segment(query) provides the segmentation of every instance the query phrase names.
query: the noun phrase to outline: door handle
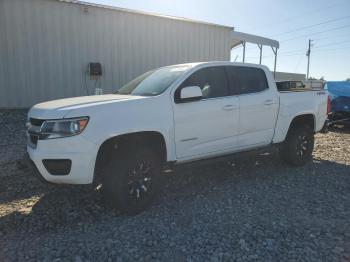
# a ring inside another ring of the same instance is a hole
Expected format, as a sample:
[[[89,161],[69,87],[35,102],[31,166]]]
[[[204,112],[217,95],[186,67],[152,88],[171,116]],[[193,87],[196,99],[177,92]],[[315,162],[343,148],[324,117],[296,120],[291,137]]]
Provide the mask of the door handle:
[[[269,99],[269,100],[264,101],[264,105],[270,105],[274,104],[274,101]]]
[[[231,111],[236,109],[238,107],[235,105],[229,104],[231,105],[225,105],[223,108],[223,110],[227,111]]]

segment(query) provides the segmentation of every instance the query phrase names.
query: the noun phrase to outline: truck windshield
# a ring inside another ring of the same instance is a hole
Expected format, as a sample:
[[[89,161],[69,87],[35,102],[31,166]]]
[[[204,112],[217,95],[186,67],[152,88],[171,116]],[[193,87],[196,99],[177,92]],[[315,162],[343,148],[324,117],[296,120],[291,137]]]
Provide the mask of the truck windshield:
[[[187,70],[191,67],[188,65],[183,65],[179,66],[171,66],[153,70],[145,73],[142,75],[136,78],[118,90],[115,94],[128,95],[153,96],[158,95],[162,93],[179,77]]]

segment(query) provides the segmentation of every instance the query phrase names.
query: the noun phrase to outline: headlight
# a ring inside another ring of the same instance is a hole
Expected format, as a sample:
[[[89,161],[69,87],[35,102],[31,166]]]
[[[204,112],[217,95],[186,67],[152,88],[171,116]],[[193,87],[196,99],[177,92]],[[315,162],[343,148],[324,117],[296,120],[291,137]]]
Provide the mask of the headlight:
[[[41,132],[43,140],[44,139],[59,138],[77,135],[81,133],[86,127],[89,119],[88,117],[84,117],[80,118],[69,119],[55,120],[50,120],[44,121],[44,122],[41,127]]]

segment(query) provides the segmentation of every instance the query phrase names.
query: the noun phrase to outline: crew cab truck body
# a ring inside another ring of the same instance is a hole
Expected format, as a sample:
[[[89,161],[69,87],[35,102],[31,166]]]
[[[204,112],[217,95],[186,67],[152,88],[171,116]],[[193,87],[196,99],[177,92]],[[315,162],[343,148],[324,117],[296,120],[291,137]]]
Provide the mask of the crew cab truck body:
[[[58,183],[83,184],[102,183],[102,188],[107,201],[126,212],[134,213],[142,210],[149,204],[161,185],[161,169],[168,164],[177,165],[194,161],[219,157],[278,144],[282,158],[292,165],[301,165],[307,162],[312,156],[314,134],[322,129],[327,117],[327,93],[323,90],[307,90],[300,92],[278,91],[272,74],[266,66],[225,62],[208,62],[169,66],[148,72],[132,81],[114,94],[73,98],[51,101],[33,106],[28,114],[28,142],[27,151],[42,175],[47,181]]]

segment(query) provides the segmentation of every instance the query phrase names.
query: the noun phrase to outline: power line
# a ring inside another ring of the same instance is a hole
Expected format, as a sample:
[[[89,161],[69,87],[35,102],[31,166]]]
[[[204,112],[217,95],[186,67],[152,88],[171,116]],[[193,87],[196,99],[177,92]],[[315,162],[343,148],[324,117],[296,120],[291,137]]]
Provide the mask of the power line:
[[[287,39],[286,39],[279,41],[280,43],[283,42],[294,40],[296,39],[310,37],[308,36],[320,34],[332,31],[341,30],[339,29],[349,28],[350,26],[350,25],[343,25],[345,26],[336,27],[325,30],[312,33],[307,34],[300,36],[295,37]],[[235,50],[242,47],[243,46],[239,45],[231,49],[231,50]],[[255,49],[254,47],[247,47],[246,50],[250,50]],[[326,38],[320,38],[322,39],[326,39],[331,37],[324,37]],[[316,39],[314,40],[318,40],[320,39]],[[346,36],[348,36],[347,34]]]
[[[288,54],[302,51],[305,51],[305,49],[298,49],[296,50],[292,50],[285,52],[280,53],[282,54]]]
[[[299,68],[301,62],[303,57],[303,53],[301,53],[297,64],[296,65],[294,69],[294,73],[296,73],[298,68]]]
[[[318,41],[328,39],[328,40],[331,39],[345,38],[349,38],[350,36],[350,34],[342,34],[340,35],[328,35],[324,37],[316,38],[313,40]]]
[[[330,23],[337,21],[344,20],[348,18],[350,18],[350,16],[346,16],[344,17],[343,17],[332,19],[322,22],[306,26],[297,28],[295,29],[280,33],[272,36],[273,37],[274,37],[287,34],[292,33],[314,27],[325,24]]]
[[[275,25],[277,23],[284,23],[301,17],[305,17],[305,15],[311,14],[315,14],[321,12],[325,10],[328,10],[337,6],[342,5],[348,1],[346,1],[339,3],[330,5],[316,10],[305,12],[296,16],[290,17],[279,21],[275,21],[272,23],[268,23],[257,26],[259,27],[254,27],[250,29],[255,29],[260,28],[271,25]]]
[[[319,46],[315,48],[329,47],[327,46],[330,46],[337,45],[350,42],[350,40],[346,40],[348,41],[344,41],[333,43],[328,44]]]
[[[341,29],[350,27],[350,25],[345,25],[343,26],[332,28],[325,30],[316,32],[303,35],[287,39],[285,39],[278,42],[283,42],[297,39],[302,38],[309,37],[307,36],[313,35],[320,34],[332,31],[339,30]]]
[[[296,50],[291,50],[286,52],[282,52],[277,56],[281,57],[292,56],[303,54],[304,54],[305,50],[306,49],[298,49]],[[313,48],[314,51],[312,52],[317,52],[319,51],[326,50],[321,48],[326,47],[337,45],[350,42],[350,39],[349,41],[339,42],[337,43],[324,45]],[[264,55],[266,56],[262,56],[262,58],[267,58],[274,57],[274,55]],[[245,57],[249,59],[259,58],[259,56],[254,56],[250,57]],[[332,49],[327,49],[330,50],[340,50],[345,48],[334,48]],[[346,47],[345,49],[347,49]]]
[[[337,45],[350,42],[350,40],[346,41],[344,41],[333,43],[328,44],[315,47],[314,49],[317,49],[330,46]],[[299,49],[295,50],[291,50],[286,52],[279,53],[282,54],[288,54],[297,52],[306,50],[304,49]]]
[[[299,51],[299,53],[285,54],[279,54],[278,57],[282,57],[295,56],[296,56],[301,54]],[[275,56],[273,55],[265,55],[267,56],[262,56],[262,58],[270,58]],[[260,57],[256,56],[254,57],[245,57],[249,59],[255,59]],[[303,52],[302,55],[303,54],[304,54]]]
[[[346,50],[350,50],[350,46],[348,47],[335,48],[331,49],[322,49],[316,50],[313,52],[326,52],[331,51]]]
[[[303,52],[302,53],[300,49],[298,53],[297,51],[299,50],[294,50],[293,52],[281,53],[280,52],[279,57],[285,57],[301,55],[305,55],[305,49],[302,49]],[[350,50],[350,47],[339,47],[341,48],[325,49],[320,49],[314,50],[317,48],[314,48],[313,53],[315,52],[320,53],[318,52],[329,51],[346,50]],[[273,55],[265,55],[267,56],[263,56],[263,58],[270,58],[275,56]],[[259,56],[255,56],[253,57],[245,57],[249,59],[254,59],[259,58]]]
[[[280,52],[278,56],[283,55],[295,54],[297,51],[299,55],[300,51],[306,52],[305,51],[305,49],[298,49],[296,50],[292,50],[285,52]],[[274,55],[270,55],[266,56],[262,56],[263,58],[266,57],[274,57]],[[246,57],[249,58],[256,58],[254,57]]]
[[[301,50],[302,51],[305,51],[305,49],[298,49],[296,50],[292,50],[285,52],[283,52],[279,53],[279,57],[300,55]],[[332,43],[327,44],[315,47],[314,49],[319,50],[321,47],[321,51],[323,47],[335,46],[341,44],[347,43],[350,42],[350,40],[345,40],[347,41],[343,41]],[[310,41],[309,44],[309,48],[307,52],[307,56],[309,56],[310,52]],[[271,56],[263,56],[263,58],[273,57],[273,55],[269,55]],[[249,59],[254,59],[259,57],[246,57]],[[239,47],[236,47],[233,49],[237,48]]]

